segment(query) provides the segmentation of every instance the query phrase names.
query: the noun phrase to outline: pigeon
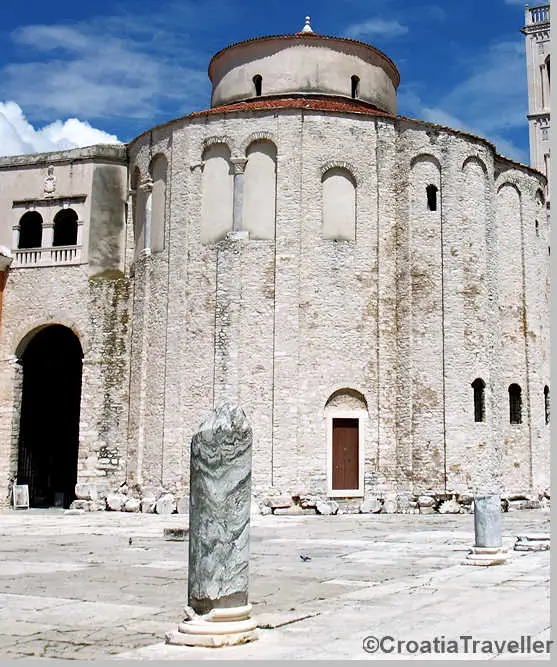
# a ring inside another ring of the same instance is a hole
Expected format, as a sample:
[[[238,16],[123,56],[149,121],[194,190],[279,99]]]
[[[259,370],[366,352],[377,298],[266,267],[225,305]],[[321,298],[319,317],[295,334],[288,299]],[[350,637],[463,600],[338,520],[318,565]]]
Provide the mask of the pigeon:
[[[305,554],[300,554],[300,559],[305,562],[311,560],[311,557]]]

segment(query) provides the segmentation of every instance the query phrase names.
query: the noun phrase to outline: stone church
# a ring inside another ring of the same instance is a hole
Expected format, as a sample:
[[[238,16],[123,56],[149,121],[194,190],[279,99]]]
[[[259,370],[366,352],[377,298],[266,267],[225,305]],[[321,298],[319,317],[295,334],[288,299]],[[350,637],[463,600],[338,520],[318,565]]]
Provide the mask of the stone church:
[[[549,486],[549,237],[544,174],[498,154],[494,145],[479,136],[396,114],[399,73],[392,59],[368,43],[316,34],[308,21],[299,33],[249,39],[220,50],[210,61],[211,107],[148,130],[126,145],[101,145],[60,152],[0,158],[0,502],[10,504],[12,485],[28,485],[31,507],[69,506],[77,496],[102,509],[106,495],[117,491],[130,500],[188,495],[190,439],[211,409],[224,399],[238,402],[254,430],[253,489],[257,500],[269,495],[316,496],[353,502],[391,496],[403,512],[410,497],[420,494],[465,495],[479,489],[534,494]]]

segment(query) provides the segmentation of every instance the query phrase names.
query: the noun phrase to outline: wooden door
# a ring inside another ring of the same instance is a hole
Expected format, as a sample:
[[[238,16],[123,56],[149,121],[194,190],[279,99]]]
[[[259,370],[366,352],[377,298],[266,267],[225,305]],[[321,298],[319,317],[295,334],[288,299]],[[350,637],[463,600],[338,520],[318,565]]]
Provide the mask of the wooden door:
[[[355,418],[333,418],[332,434],[332,464],[333,468],[332,485],[332,490],[357,490],[359,486],[359,420]]]

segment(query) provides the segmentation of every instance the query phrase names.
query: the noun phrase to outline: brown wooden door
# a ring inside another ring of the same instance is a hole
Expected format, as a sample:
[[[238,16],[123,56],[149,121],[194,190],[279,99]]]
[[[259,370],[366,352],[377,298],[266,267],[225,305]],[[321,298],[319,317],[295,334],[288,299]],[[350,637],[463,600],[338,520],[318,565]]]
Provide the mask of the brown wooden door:
[[[333,474],[332,477],[332,490],[358,490],[359,482],[359,420],[354,418],[333,418],[332,455]]]

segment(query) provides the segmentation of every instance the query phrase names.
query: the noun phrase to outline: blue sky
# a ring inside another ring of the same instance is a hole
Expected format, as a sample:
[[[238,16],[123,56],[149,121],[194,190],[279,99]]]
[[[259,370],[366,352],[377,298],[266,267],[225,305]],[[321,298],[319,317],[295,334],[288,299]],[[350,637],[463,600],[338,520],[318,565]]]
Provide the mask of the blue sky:
[[[206,69],[212,54],[230,43],[261,35],[295,32],[302,28],[305,14],[310,14],[313,31],[329,35],[346,36],[372,43],[393,59],[400,70],[399,113],[471,131],[493,140],[500,152],[520,161],[528,162],[527,99],[524,39],[519,30],[524,22],[524,2],[515,0],[377,0],[285,0],[268,2],[249,0],[121,0],[25,1],[4,3],[0,33],[0,154],[48,150],[114,139],[127,141],[152,126],[209,105],[210,87]]]

